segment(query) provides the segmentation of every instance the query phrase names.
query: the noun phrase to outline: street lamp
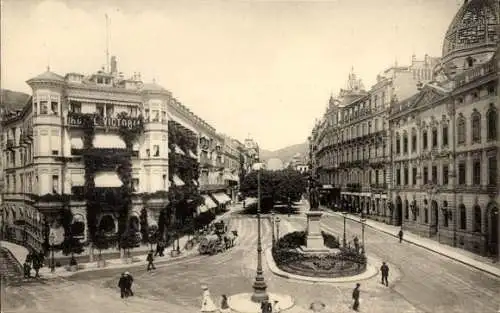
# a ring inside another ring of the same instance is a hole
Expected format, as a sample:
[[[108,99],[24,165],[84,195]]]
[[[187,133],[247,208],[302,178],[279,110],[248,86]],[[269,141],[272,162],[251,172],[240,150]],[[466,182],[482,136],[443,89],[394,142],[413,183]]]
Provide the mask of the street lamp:
[[[275,238],[275,215],[273,211],[271,214],[271,218],[272,234],[272,243],[273,247],[274,247],[276,239]]]
[[[345,212],[342,212],[343,218],[343,247],[346,247],[347,246],[346,241],[346,220],[347,212],[343,211]]]
[[[269,297],[266,291],[267,287],[263,274],[262,261],[262,253],[261,230],[261,185],[260,181],[261,179],[262,163],[255,163],[253,167],[257,170],[258,190],[258,205],[257,209],[258,227],[257,255],[257,266],[255,280],[253,284],[254,293],[251,295],[251,301],[260,303],[269,299]]]
[[[279,217],[276,217],[276,224],[277,234],[276,233],[277,242],[280,238],[279,231],[280,219]]]
[[[51,247],[51,273],[54,273],[55,269],[54,254],[55,236],[55,235],[52,231],[49,236],[49,243]]]
[[[365,225],[366,219],[362,218],[361,220],[362,230],[362,240],[363,250],[363,254],[366,254],[365,237]]]

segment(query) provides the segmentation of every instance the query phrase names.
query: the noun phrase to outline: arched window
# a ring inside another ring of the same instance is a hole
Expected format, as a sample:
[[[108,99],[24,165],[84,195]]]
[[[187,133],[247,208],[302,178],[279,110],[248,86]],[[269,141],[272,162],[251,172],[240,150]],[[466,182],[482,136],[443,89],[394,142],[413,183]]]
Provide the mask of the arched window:
[[[423,130],[422,133],[422,146],[425,151],[428,147],[428,135],[426,130]]]
[[[448,221],[451,213],[448,208],[448,204],[447,201],[443,201],[443,215],[444,213],[443,220],[443,225],[444,227],[448,227]]]
[[[473,66],[474,62],[474,61],[472,57],[468,57],[466,60],[466,68],[471,68]]]
[[[497,138],[497,130],[498,114],[495,108],[490,108],[487,113],[487,136],[488,140],[496,140]]]
[[[477,204],[474,208],[474,232],[481,232],[481,225],[482,221],[481,217],[482,217],[481,209]]]
[[[405,210],[404,215],[405,213],[405,219],[408,220],[409,218],[409,204],[408,200],[405,200]]]
[[[460,144],[465,144],[466,138],[466,123],[465,118],[462,117],[464,116],[460,116],[457,120],[457,143]]]
[[[466,209],[464,204],[461,204],[459,208],[459,217],[460,229],[465,230],[466,228]]]
[[[481,141],[481,117],[480,113],[476,110],[475,109],[471,116],[472,139],[472,143],[480,143]]]
[[[403,134],[403,153],[406,154],[408,153],[408,135],[406,131]]]
[[[411,135],[411,149],[412,153],[417,151],[417,133],[415,128],[412,128]]]

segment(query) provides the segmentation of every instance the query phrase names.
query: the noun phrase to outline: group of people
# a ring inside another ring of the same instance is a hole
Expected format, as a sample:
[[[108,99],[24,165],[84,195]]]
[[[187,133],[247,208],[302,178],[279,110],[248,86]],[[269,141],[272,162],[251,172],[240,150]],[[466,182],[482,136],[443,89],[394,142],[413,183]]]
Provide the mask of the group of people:
[[[131,274],[127,271],[127,272],[122,273],[118,283],[118,286],[120,290],[121,296],[121,298],[126,298],[130,296],[133,296],[134,294],[132,290],[133,278]]]
[[[25,261],[23,265],[23,273],[24,278],[31,278],[31,270],[33,269],[35,272],[35,278],[40,278],[39,271],[43,266],[43,262],[45,257],[40,251],[40,253],[33,251],[31,251],[26,257]]]
[[[217,308],[211,297],[210,292],[207,286],[203,284],[202,289],[203,290],[202,299],[201,312],[213,312],[228,313],[232,312],[230,308],[228,302],[228,298],[224,293],[221,297],[221,303],[220,308]],[[261,313],[276,313],[281,312],[281,307],[280,309],[279,301],[275,300],[272,303],[266,300],[266,301],[261,302]]]
[[[271,303],[270,301],[266,300],[262,302],[261,303],[261,313],[276,313],[281,312],[281,308],[278,300],[274,300],[272,304]]]

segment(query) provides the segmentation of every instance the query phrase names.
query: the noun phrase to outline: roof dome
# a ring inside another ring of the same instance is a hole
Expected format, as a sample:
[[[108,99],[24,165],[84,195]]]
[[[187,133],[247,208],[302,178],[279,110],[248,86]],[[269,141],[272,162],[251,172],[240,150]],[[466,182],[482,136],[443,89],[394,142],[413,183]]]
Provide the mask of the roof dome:
[[[466,0],[455,16],[450,25],[446,33],[443,44],[443,59],[457,52],[464,49],[470,49],[486,47],[490,46],[496,49],[496,46],[499,41],[500,23],[500,12],[498,0]]]
[[[167,90],[161,86],[159,84],[158,85],[154,79],[152,83],[144,83],[141,90],[148,91],[164,92]]]
[[[47,68],[47,71],[35,77],[28,80],[28,82],[33,81],[53,81],[64,82],[64,78],[61,76],[55,73],[50,71],[50,68]]]

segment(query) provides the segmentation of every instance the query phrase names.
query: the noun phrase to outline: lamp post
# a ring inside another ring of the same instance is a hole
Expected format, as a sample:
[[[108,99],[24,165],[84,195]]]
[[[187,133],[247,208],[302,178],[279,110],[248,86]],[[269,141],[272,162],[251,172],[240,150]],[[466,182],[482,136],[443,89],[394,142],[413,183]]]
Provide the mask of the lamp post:
[[[55,234],[51,232],[49,236],[49,243],[51,247],[51,273],[54,273],[55,269],[54,254],[55,236]]]
[[[274,247],[276,239],[275,238],[275,215],[273,211],[271,214],[271,218],[272,234],[272,243],[273,247]]]
[[[278,217],[276,217],[276,227],[277,231],[276,238],[277,242],[280,238],[280,234],[279,236],[280,232],[279,233],[280,218]]]
[[[346,220],[347,212],[343,211],[345,212],[342,212],[343,218],[343,247],[346,247],[347,243],[346,245]]]
[[[258,208],[257,212],[258,224],[258,230],[257,253],[257,266],[255,280],[253,284],[254,293],[251,295],[251,301],[260,303],[269,299],[269,297],[266,291],[267,287],[263,274],[262,261],[262,253],[261,230],[261,186],[260,182],[261,178],[261,169],[262,167],[260,163],[257,163],[253,166],[258,170],[257,174],[258,186]]]
[[[365,237],[365,225],[366,219],[363,218],[359,221],[361,221],[362,231],[362,240],[363,250],[363,254],[366,254]]]

